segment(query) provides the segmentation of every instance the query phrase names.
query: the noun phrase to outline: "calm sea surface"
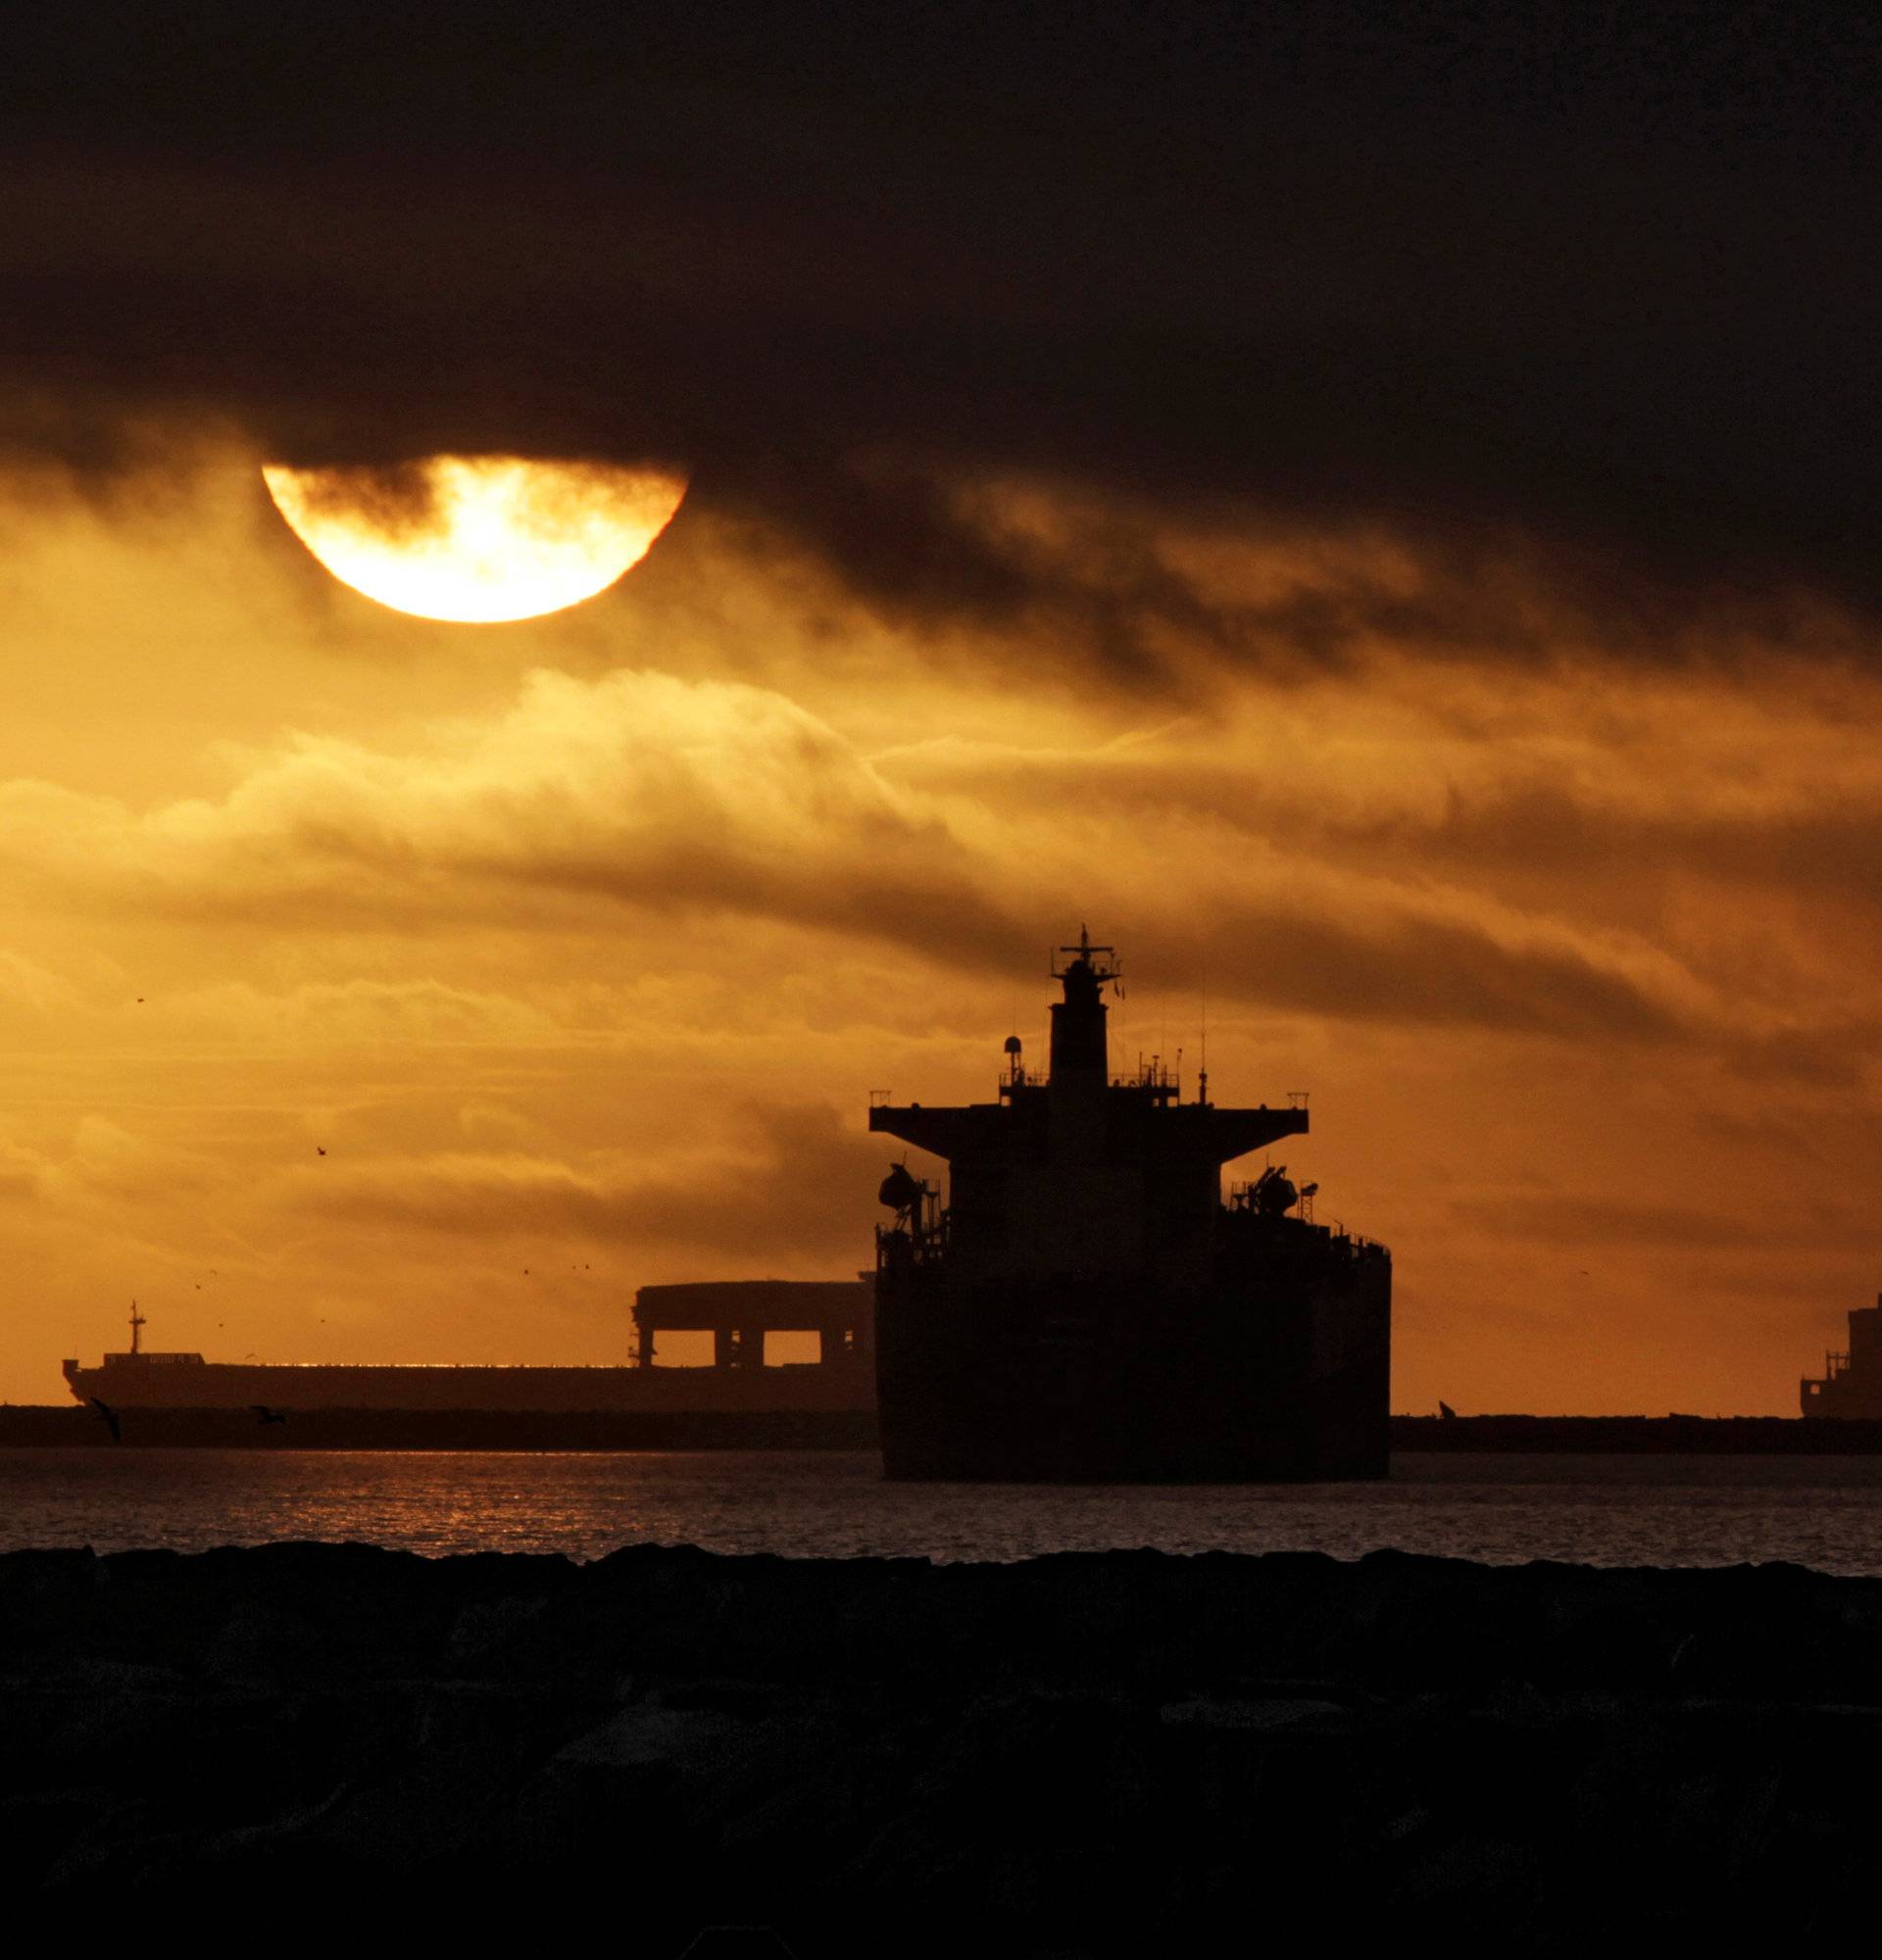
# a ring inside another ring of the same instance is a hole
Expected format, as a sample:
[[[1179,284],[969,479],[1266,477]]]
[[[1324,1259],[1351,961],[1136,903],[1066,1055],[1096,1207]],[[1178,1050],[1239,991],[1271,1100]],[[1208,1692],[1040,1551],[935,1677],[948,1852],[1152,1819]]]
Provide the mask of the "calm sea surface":
[[[1506,1563],[1541,1558],[1589,1563],[1706,1565],[1785,1560],[1834,1572],[1882,1575],[1882,1458],[1402,1455],[1384,1484],[1309,1487],[1059,1488],[887,1485],[872,1453],[401,1453],[30,1448],[0,1450],[0,1547],[90,1545],[101,1551],[159,1545],[188,1550],[287,1540],[365,1541],[434,1555],[495,1549],[560,1553],[586,1560],[632,1543],[692,1544],[722,1551],[798,1555],[916,1554],[942,1560],[1012,1560],[1064,1549],[1151,1546],[1170,1551],[1314,1549],[1349,1558],[1382,1547]]]

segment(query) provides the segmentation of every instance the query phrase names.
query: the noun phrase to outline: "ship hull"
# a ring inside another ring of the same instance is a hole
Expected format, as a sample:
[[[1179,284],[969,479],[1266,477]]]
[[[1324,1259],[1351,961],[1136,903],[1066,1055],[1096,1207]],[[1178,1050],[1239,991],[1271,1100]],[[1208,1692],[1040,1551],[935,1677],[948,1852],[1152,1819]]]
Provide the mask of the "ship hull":
[[[1845,1376],[1820,1382],[1807,1381],[1803,1384],[1801,1411],[1805,1417],[1836,1420],[1882,1421],[1882,1378]]]
[[[78,1401],[101,1400],[116,1409],[322,1409],[569,1414],[606,1412],[660,1415],[867,1411],[874,1400],[867,1368],[812,1364],[742,1369],[617,1366],[380,1366],[234,1364],[114,1355],[96,1369],[68,1364],[65,1379]]]
[[[1347,1481],[1385,1477],[1389,1468],[1390,1262],[1380,1253],[1309,1271],[1292,1264],[1188,1291],[1066,1279],[966,1284],[941,1270],[886,1272],[878,1278],[877,1400],[885,1473],[896,1480],[1116,1483]]]

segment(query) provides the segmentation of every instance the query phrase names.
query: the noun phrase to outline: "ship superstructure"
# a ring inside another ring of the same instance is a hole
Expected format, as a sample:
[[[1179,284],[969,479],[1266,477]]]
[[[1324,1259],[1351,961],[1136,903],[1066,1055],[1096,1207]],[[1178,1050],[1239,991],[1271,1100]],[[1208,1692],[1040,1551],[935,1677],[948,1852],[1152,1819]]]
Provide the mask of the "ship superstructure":
[[[1878,1294],[1876,1306],[1852,1309],[1848,1314],[1849,1340],[1846,1350],[1827,1352],[1823,1377],[1802,1379],[1799,1391],[1803,1415],[1882,1421],[1882,1293]]]
[[[868,1125],[948,1161],[948,1199],[903,1164],[892,1169],[880,1193],[895,1221],[877,1232],[877,1389],[885,1467],[890,1477],[1090,1481],[1234,1481],[1376,1477],[1386,1472],[1391,1261],[1384,1248],[1312,1220],[1311,1198],[1275,1164],[1223,1198],[1222,1166],[1309,1129],[1306,1106],[1222,1108],[1209,1102],[1206,1073],[1192,1102],[1159,1059],[1126,1078],[1110,1075],[1106,991],[1120,979],[1114,950],[1082,937],[1051,962],[1064,998],[1052,1005],[1050,1072],[1030,1074],[1015,1036],[995,1102],[956,1108],[877,1103]]]

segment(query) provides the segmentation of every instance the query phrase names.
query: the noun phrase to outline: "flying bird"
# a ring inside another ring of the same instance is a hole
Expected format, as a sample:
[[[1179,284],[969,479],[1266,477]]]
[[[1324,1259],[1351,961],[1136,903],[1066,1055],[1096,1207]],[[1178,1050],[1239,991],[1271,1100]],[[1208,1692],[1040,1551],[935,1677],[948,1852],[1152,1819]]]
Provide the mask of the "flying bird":
[[[324,1146],[317,1146],[317,1154],[322,1157],[328,1153]]]
[[[89,1399],[101,1418],[106,1423],[115,1442],[122,1442],[122,1428],[120,1415],[113,1407],[97,1396],[91,1396]]]
[[[272,1409],[266,1405],[252,1403],[251,1408],[257,1415],[260,1427],[274,1424],[285,1425],[287,1418],[286,1412]]]

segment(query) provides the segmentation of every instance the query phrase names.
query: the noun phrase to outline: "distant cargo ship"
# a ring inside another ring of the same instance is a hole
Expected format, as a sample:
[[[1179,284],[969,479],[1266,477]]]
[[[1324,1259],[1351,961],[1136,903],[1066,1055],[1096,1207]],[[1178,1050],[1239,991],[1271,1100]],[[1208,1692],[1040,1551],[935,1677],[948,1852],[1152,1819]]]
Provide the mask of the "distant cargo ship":
[[[1878,1294],[1877,1306],[1852,1309],[1848,1314],[1849,1344],[1846,1350],[1827,1352],[1823,1378],[1802,1378],[1800,1389],[1802,1413],[1806,1416],[1873,1420],[1882,1419],[1882,1294]]]
[[[635,1355],[627,1365],[545,1366],[211,1362],[200,1353],[147,1351],[140,1341],[146,1318],[131,1306],[129,1349],[106,1355],[95,1369],[67,1358],[62,1373],[79,1402],[100,1401],[112,1408],[456,1411],[530,1413],[803,1413],[866,1411],[873,1407],[871,1285],[867,1282],[798,1282],[764,1280],[641,1288],[635,1298]],[[709,1331],[715,1339],[713,1366],[655,1366],[658,1334]],[[767,1366],[763,1346],[767,1333],[814,1333],[819,1338],[819,1360]]]
[[[950,1201],[901,1164],[880,1191],[896,1221],[879,1230],[875,1301],[879,1425],[890,1478],[1089,1481],[1242,1481],[1372,1478],[1387,1474],[1391,1260],[1384,1247],[1312,1220],[1313,1186],[1298,1187],[1274,1164],[1222,1200],[1221,1165],[1309,1128],[1306,1107],[1216,1107],[1202,1074],[1192,1102],[1158,1060],[1121,1079],[1109,1074],[1106,991],[1119,976],[1113,949],[1082,938],[1052,965],[1065,997],[1052,1006],[1050,1075],[1027,1072],[1018,1037],[1010,1038],[997,1102],[959,1107],[875,1105],[868,1126],[949,1160]]]

